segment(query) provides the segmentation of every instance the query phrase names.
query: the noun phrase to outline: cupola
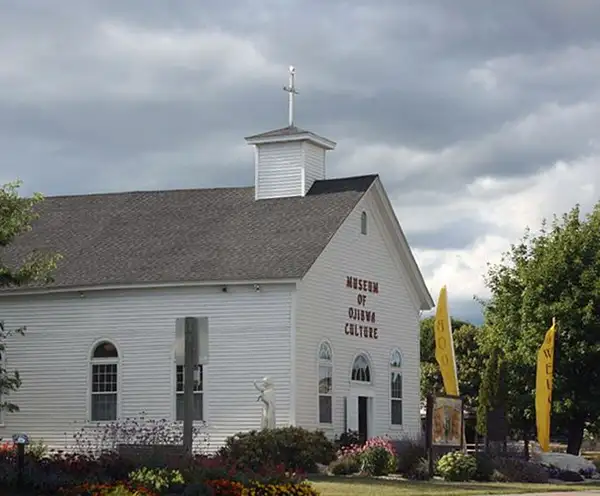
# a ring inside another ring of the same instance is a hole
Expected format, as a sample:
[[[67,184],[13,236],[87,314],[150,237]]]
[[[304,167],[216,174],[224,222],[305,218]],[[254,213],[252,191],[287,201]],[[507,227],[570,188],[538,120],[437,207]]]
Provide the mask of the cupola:
[[[326,152],[335,148],[336,143],[312,132],[297,127],[294,122],[294,97],[298,93],[295,86],[295,68],[290,66],[289,85],[283,88],[289,95],[289,121],[287,127],[251,136],[245,138],[247,143],[255,147],[255,196],[256,200],[272,198],[303,196],[307,193],[314,181],[326,178]]]

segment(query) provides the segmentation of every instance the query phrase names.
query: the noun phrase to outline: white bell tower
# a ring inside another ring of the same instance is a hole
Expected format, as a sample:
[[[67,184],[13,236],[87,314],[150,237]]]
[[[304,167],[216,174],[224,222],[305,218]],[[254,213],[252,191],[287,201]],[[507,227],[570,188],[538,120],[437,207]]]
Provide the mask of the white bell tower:
[[[301,196],[306,195],[315,180],[326,179],[325,156],[327,151],[335,149],[336,143],[328,139],[295,126],[295,97],[298,93],[295,83],[296,71],[294,67],[290,65],[289,72],[289,84],[283,88],[288,94],[288,126],[283,128],[251,136],[245,138],[247,143],[255,147],[255,199],[262,199]]]

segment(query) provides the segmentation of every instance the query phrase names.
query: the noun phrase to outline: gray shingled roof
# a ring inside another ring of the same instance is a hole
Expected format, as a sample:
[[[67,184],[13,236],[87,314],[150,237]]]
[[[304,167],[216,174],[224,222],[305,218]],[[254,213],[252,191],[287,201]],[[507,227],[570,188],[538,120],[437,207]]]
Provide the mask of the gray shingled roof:
[[[293,126],[288,126],[286,127],[250,136],[245,138],[248,143],[258,143],[268,141],[276,140],[279,138],[306,140],[311,140],[321,144],[325,144],[326,149],[335,149],[336,143],[324,137],[303,129]]]
[[[33,230],[21,236],[0,255],[8,263],[19,260],[32,249],[37,248],[58,252],[63,256],[51,287],[64,287],[163,282],[243,280],[300,278],[306,273],[362,196],[375,180],[377,175],[317,181],[305,197],[255,200],[253,187],[137,192],[48,197],[39,206],[40,218],[34,223]]]
[[[311,132],[303,129],[296,126],[289,126],[282,128],[265,132],[250,136],[249,136],[244,139],[269,138],[275,137],[290,136],[308,134],[315,134]]]

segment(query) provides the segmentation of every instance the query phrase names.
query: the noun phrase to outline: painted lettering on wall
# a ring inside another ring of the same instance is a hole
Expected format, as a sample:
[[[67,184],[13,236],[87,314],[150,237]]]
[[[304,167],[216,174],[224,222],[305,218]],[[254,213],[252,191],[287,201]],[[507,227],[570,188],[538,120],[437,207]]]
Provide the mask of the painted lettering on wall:
[[[367,293],[379,295],[379,283],[374,281],[367,280],[351,276],[346,276],[346,288],[357,290],[355,303],[348,307],[348,321],[344,326],[344,332],[346,335],[373,339],[378,339],[378,331],[376,313],[366,305],[372,301]]]
[[[347,276],[346,279],[346,287],[354,289],[361,291],[377,294],[379,293],[379,286],[378,282],[371,281],[362,279],[357,277]]]

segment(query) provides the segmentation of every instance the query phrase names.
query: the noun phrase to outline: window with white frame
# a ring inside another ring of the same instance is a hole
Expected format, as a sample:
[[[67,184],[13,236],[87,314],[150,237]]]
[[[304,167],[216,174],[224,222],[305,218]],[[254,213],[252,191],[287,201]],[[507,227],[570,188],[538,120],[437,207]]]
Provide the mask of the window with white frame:
[[[332,424],[332,419],[333,398],[332,389],[333,365],[331,346],[327,343],[321,343],[319,350],[319,381],[318,385],[319,393],[319,422],[322,424]]]
[[[364,210],[361,214],[361,234],[366,235],[367,233],[367,214]]]
[[[117,419],[118,391],[118,375],[119,357],[117,349],[114,344],[108,341],[103,341],[96,345],[92,353],[91,370],[91,415],[90,417],[92,421],[112,421]]]
[[[193,405],[194,411],[193,420],[204,421],[203,410],[203,365],[197,365],[194,371]],[[183,421],[184,417],[184,365],[176,365],[176,421]]]
[[[398,350],[394,350],[391,356],[390,365],[390,377],[391,425],[402,425],[403,421],[402,394],[402,369],[401,371],[402,361],[401,355]]]
[[[371,382],[371,370],[370,366],[369,361],[365,355],[361,354],[356,357],[354,361],[351,375],[352,381],[363,382]]]

